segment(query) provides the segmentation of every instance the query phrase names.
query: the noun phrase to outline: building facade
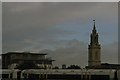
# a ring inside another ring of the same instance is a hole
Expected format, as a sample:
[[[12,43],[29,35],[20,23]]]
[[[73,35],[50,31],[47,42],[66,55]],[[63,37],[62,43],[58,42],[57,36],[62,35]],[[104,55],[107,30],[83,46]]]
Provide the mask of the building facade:
[[[90,45],[88,45],[88,66],[100,66],[101,64],[101,47],[98,40],[98,35],[95,24],[95,20],[93,20],[94,22],[93,28],[92,32],[90,36]]]
[[[40,69],[41,67],[42,69],[45,68],[50,68],[48,69],[52,68],[52,62],[55,61],[50,58],[46,58],[46,55],[48,54],[42,53],[37,53],[23,52],[7,52],[9,53],[2,54],[2,68],[5,69],[3,68],[10,69],[30,69],[35,68],[33,69],[38,68]]]

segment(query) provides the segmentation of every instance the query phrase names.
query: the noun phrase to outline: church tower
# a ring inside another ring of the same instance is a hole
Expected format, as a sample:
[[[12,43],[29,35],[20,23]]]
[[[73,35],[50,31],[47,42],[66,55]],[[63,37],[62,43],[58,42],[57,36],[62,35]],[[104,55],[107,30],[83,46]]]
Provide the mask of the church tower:
[[[93,21],[94,23],[92,32],[90,36],[90,45],[88,45],[88,66],[100,66],[101,64],[101,47],[98,40],[98,34],[96,30],[95,21],[94,19]]]

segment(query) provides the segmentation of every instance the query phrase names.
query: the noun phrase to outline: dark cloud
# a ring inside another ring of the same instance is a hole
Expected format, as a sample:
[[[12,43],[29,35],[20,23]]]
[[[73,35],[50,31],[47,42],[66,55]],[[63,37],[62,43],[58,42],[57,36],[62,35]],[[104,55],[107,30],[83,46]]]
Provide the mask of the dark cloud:
[[[117,39],[113,40],[108,40],[107,37],[114,33],[113,37],[117,34],[116,30],[117,28],[116,23],[117,25],[117,3],[88,3],[90,2],[84,3],[74,3],[76,2],[71,3],[67,3],[61,2],[62,3],[57,2],[51,3],[53,2],[43,2],[35,3],[37,2],[32,3],[28,2],[29,3],[22,2],[16,3],[3,2],[3,15],[2,13],[3,18],[2,22],[3,28],[3,54],[4,52],[13,51],[34,51],[38,52],[42,50],[46,51],[56,60],[55,64],[58,65],[58,63],[62,64],[66,63],[67,64],[72,64],[87,65],[87,48],[89,36],[91,30],[92,29],[87,26],[91,26],[94,24],[90,25],[88,22],[92,20],[94,18],[99,22],[101,23],[96,24],[100,26],[99,32],[100,31],[101,31],[100,36],[105,37],[106,37],[106,39],[102,37],[103,41],[111,41],[112,43],[116,42]],[[112,45],[107,44],[110,46],[104,48],[102,52],[103,54],[104,52],[104,56],[109,55],[106,53],[113,55],[113,53],[117,54],[117,52],[115,52],[111,51]],[[113,44],[114,46],[114,50],[116,50],[117,46]],[[113,59],[108,58],[107,61],[111,61]],[[107,58],[103,57],[103,61]],[[108,27],[111,30],[107,30]]]
[[[83,67],[83,65],[87,65],[87,45],[86,47],[87,44],[81,41],[79,41],[75,39],[67,41],[62,41],[62,43],[61,41],[62,45],[58,47],[53,50],[48,50],[46,49],[39,52],[45,52],[49,54],[51,56],[56,60],[54,63],[55,65],[59,65],[59,66],[63,64],[67,64],[68,65],[73,64],[77,64]]]

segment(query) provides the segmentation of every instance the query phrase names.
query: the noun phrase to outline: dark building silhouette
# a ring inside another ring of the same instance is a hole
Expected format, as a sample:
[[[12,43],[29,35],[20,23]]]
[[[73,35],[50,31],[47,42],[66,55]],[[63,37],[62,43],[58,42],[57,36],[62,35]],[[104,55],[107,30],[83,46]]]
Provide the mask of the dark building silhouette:
[[[62,67],[62,69],[66,69],[66,64],[63,64]]]
[[[77,65],[71,65],[66,68],[68,69],[81,69],[81,67]]]
[[[107,69],[120,69],[120,64],[112,64],[106,63],[102,63],[101,66],[102,68]]]
[[[52,62],[55,61],[50,58],[46,58],[46,55],[48,54],[42,53],[37,53],[23,52],[7,52],[9,53],[2,54],[2,66],[3,70],[4,68],[8,69],[6,68],[11,69],[17,68],[20,69],[30,69],[35,68],[33,69],[38,68],[52,68]]]

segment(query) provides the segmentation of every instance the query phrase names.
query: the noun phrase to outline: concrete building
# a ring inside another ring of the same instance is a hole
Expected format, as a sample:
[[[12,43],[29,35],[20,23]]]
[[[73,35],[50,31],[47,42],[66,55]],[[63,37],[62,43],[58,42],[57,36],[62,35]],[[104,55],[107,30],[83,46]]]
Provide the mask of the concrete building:
[[[40,69],[47,68],[52,68],[52,62],[55,61],[50,58],[46,58],[46,55],[48,54],[42,53],[37,53],[23,52],[7,52],[9,53],[2,54],[2,68],[5,69],[3,68],[10,69],[15,69],[13,68],[20,69],[25,69],[30,68],[28,69],[35,68],[33,69],[38,68],[42,68]]]

